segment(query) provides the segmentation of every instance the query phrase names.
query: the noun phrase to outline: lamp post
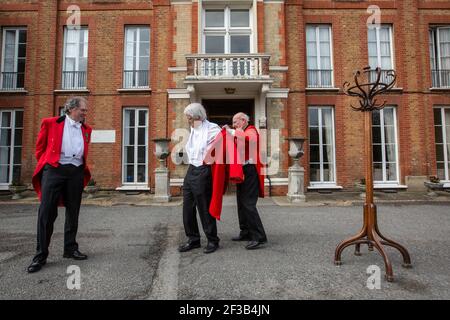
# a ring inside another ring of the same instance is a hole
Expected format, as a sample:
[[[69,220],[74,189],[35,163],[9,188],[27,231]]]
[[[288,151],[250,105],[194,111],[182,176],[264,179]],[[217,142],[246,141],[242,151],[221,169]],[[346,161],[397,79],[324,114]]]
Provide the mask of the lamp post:
[[[288,190],[287,197],[290,202],[301,202],[305,201],[304,188],[304,168],[299,165],[299,159],[304,155],[303,146],[306,139],[303,137],[290,137],[285,139],[289,141],[289,148],[288,155],[292,158],[294,163],[288,170]]]
[[[398,249],[402,255],[403,259],[403,267],[411,267],[411,260],[408,251],[401,245],[387,238],[380,233],[377,223],[377,209],[374,203],[373,190],[373,178],[372,123],[372,111],[384,108],[386,101],[377,104],[375,97],[388,91],[394,86],[396,79],[396,74],[394,70],[388,70],[385,79],[390,83],[384,83],[380,81],[381,75],[381,69],[377,67],[374,71],[368,67],[364,67],[363,72],[357,71],[354,76],[354,86],[347,82],[343,83],[343,90],[346,95],[359,98],[359,107],[355,107],[351,106],[354,110],[364,112],[364,132],[365,146],[364,150],[365,160],[366,182],[366,194],[363,212],[363,226],[360,232],[356,235],[340,243],[335,250],[335,257],[334,261],[336,265],[341,265],[341,255],[343,250],[350,245],[355,245],[355,255],[360,255],[360,244],[368,244],[370,251],[375,247],[382,256],[385,263],[386,275],[386,281],[393,282],[393,274],[392,265],[386,252],[383,246],[389,246]],[[367,75],[366,82],[360,83],[359,77],[363,74]],[[375,70],[375,81],[371,82],[372,77]]]
[[[169,172],[168,168],[164,164],[165,160],[170,154],[169,148],[169,144],[171,140],[166,138],[153,139],[155,146],[155,154],[158,159],[160,163],[159,167],[155,169],[155,191],[154,200],[158,202],[169,202],[171,198],[170,191],[170,183]]]

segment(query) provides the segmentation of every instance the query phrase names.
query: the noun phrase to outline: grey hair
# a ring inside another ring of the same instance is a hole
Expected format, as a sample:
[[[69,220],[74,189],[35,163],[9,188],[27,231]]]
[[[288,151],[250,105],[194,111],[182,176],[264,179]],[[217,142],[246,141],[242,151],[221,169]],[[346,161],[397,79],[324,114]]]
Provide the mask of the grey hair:
[[[248,122],[250,121],[250,117],[246,114],[242,112],[237,113],[235,116],[238,116],[243,119],[247,121]]]
[[[207,119],[206,111],[203,105],[199,103],[190,103],[184,110],[184,114],[187,115],[191,116],[194,120],[199,120],[203,121],[203,120]]]
[[[64,105],[64,110],[63,110],[65,114],[69,114],[73,109],[80,107],[81,102],[85,103],[86,106],[87,104],[87,100],[83,97],[70,97]]]

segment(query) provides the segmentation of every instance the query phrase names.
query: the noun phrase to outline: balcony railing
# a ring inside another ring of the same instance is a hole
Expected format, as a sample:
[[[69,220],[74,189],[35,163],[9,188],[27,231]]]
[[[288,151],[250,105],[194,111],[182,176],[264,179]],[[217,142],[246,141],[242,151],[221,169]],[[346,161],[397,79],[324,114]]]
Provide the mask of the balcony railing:
[[[0,89],[3,90],[19,90],[24,89],[24,73],[14,72],[1,72],[0,85]]]
[[[333,70],[321,69],[309,69],[307,70],[308,76],[307,74],[308,84],[308,88],[332,88],[333,86]]]
[[[432,87],[435,88],[450,88],[450,70],[431,70],[432,74]]]
[[[86,80],[87,72],[85,71],[63,71],[62,74],[62,89],[68,90],[77,89],[86,89]]]
[[[256,79],[269,77],[269,55],[255,54],[229,54],[217,55],[200,54],[187,56],[187,74],[189,78],[200,79]]]
[[[134,88],[148,88],[149,86],[148,74],[148,70],[125,70],[123,74],[123,87],[127,89]]]

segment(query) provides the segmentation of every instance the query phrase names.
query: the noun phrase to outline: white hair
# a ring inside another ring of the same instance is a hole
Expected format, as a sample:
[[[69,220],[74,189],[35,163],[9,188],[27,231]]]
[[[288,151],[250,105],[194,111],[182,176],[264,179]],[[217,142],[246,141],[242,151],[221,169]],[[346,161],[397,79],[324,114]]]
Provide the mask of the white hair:
[[[206,119],[207,119],[206,111],[204,107],[199,103],[190,103],[184,110],[184,114],[187,115],[191,116],[194,120],[198,120],[202,121]]]
[[[250,121],[250,117],[246,114],[242,112],[240,112],[234,115],[242,119],[243,119],[248,122]]]
[[[80,97],[76,96],[77,97],[70,97],[67,101],[64,106],[64,113],[66,114],[70,114],[71,111],[76,108],[80,107],[80,106],[82,102],[87,106],[87,101],[84,97]]]

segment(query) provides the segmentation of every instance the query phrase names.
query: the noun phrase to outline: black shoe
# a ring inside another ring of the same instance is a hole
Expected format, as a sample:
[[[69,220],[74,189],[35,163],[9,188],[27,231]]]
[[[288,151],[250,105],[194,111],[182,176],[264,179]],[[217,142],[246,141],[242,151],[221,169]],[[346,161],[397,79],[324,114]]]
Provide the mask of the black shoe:
[[[247,235],[243,235],[239,234],[239,235],[232,238],[232,241],[248,241],[252,240],[249,238],[251,237]]]
[[[64,258],[71,258],[77,260],[85,260],[89,257],[87,255],[83,254],[78,250],[73,250],[75,251],[68,253],[70,252],[65,252],[63,255]]]
[[[186,252],[196,248],[200,248],[200,242],[194,243],[193,243],[188,242],[184,244],[180,246],[179,245],[178,251],[181,252]]]
[[[208,243],[203,252],[206,254],[211,253],[215,251],[219,248],[219,245],[217,244],[212,243]]]
[[[247,244],[245,248],[249,250],[251,250],[259,248],[265,243],[267,242],[265,241],[257,241],[253,240],[251,241]]]
[[[46,264],[46,260],[42,260],[44,261],[33,261],[29,266],[27,269],[28,274],[29,273],[33,273],[38,271],[41,270],[42,266],[44,266]]]

